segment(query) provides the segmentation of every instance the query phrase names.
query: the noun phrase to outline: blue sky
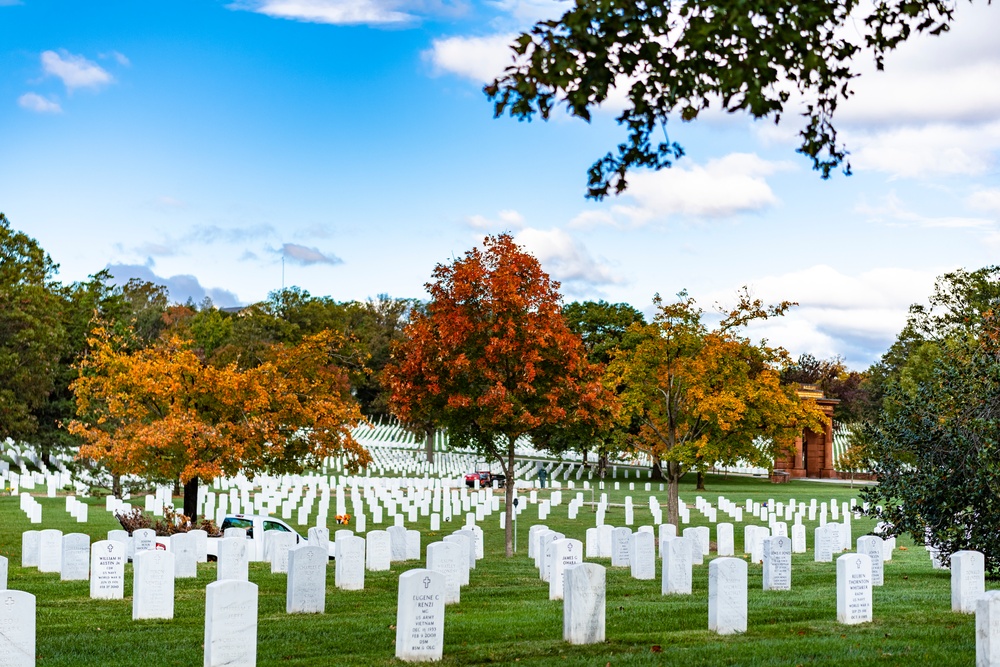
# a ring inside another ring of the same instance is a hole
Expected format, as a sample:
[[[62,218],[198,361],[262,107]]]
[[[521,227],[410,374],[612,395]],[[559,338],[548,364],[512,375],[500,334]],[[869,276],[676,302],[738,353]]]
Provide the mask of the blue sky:
[[[166,283],[177,300],[209,295],[221,306],[260,300],[284,282],[344,301],[377,296],[421,297],[434,265],[462,254],[489,233],[510,230],[562,284],[566,298],[625,301],[648,312],[651,296],[687,290],[707,308],[730,302],[743,284],[765,300],[798,300],[794,313],[757,331],[796,354],[839,355],[861,369],[883,352],[904,322],[908,304],[925,299],[936,275],[963,266],[972,269],[999,261],[1000,224],[1000,9],[983,4],[959,4],[954,31],[941,38],[916,40],[889,58],[883,74],[861,57],[855,97],[841,107],[840,128],[851,152],[855,175],[822,181],[794,151],[795,124],[779,127],[714,114],[670,130],[688,153],[671,171],[635,174],[628,194],[599,204],[584,200],[586,167],[620,140],[613,105],[588,124],[561,116],[547,123],[496,119],[480,88],[510,60],[505,45],[513,32],[566,9],[566,2],[527,0],[484,2],[421,0],[176,0],[165,2],[0,1],[0,208],[17,228],[37,238],[60,266],[61,280],[76,281],[103,268]]]

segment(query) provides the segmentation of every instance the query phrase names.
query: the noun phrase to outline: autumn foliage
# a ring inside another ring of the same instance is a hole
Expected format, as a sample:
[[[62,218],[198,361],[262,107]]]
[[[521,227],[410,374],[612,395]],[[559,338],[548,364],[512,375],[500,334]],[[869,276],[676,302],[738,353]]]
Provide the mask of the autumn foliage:
[[[486,457],[499,463],[509,479],[513,479],[514,447],[517,439],[542,427],[599,419],[600,409],[608,399],[599,379],[599,369],[588,361],[581,340],[569,330],[562,315],[558,287],[541,268],[537,260],[517,246],[508,234],[485,238],[483,249],[472,249],[462,258],[435,268],[432,281],[426,287],[432,297],[425,310],[414,312],[404,340],[396,345],[385,375],[391,392],[390,406],[404,424],[423,427],[428,424],[447,428],[452,442],[473,446]],[[508,556],[512,548],[511,520],[513,484],[506,485]]]
[[[673,303],[665,303],[657,296],[654,301],[658,311],[651,325],[635,325],[633,331],[642,341],[630,349],[621,350],[609,367],[608,381],[619,388],[624,417],[639,424],[631,444],[652,456],[655,467],[662,465],[669,484],[668,509],[671,522],[677,523],[678,482],[687,470],[703,470],[715,464],[733,464],[742,459],[760,465],[770,465],[774,455],[793,443],[805,427],[819,429],[824,417],[813,402],[800,399],[791,386],[782,386],[778,369],[786,362],[785,350],[754,343],[742,332],[744,327],[754,321],[780,316],[791,304],[784,303],[770,308],[743,292],[736,307],[724,314],[719,325],[712,330],[703,323],[703,312],[685,292]]]
[[[363,419],[351,396],[346,373],[330,362],[331,355],[344,341],[329,331],[304,338],[298,345],[272,345],[259,365],[243,370],[234,363],[218,367],[205,363],[188,340],[168,334],[148,348],[131,351],[105,329],[97,328],[90,339],[90,351],[79,366],[80,376],[73,384],[78,418],[68,425],[71,432],[83,439],[79,457],[101,461],[115,474],[135,474],[152,478],[209,481],[221,475],[248,474],[265,470],[279,473],[294,472],[319,465],[324,457],[344,454],[357,466],[369,462],[369,453],[354,441],[349,431]]]

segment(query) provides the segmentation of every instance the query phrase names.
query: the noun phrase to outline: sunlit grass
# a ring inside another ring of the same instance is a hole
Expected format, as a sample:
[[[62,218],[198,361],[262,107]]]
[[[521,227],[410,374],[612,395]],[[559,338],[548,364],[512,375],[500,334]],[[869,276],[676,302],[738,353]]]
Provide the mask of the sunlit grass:
[[[529,506],[518,521],[518,556],[503,558],[503,535],[496,514],[483,521],[486,557],[478,563],[459,605],[447,608],[443,664],[594,665],[856,665],[968,665],[974,663],[974,617],[950,612],[950,573],[932,570],[926,551],[903,540],[886,570],[886,585],[874,591],[874,623],[846,627],[836,623],[835,564],[813,562],[811,552],[793,555],[792,591],[761,591],[761,566],[749,566],[749,629],[745,635],[720,637],[707,631],[707,565],[695,566],[694,596],[660,596],[660,581],[633,581],[626,568],[608,568],[607,643],[593,646],[570,646],[562,641],[562,603],[547,600],[548,584],[540,581],[527,555],[528,527],[538,522],[536,506]],[[0,497],[0,553],[10,559],[9,586],[37,595],[39,667],[71,666],[196,665],[202,662],[205,586],[215,579],[215,564],[200,564],[198,579],[176,581],[175,619],[168,621],[131,621],[131,566],[127,566],[125,601],[90,601],[87,582],[60,582],[58,576],[20,568],[20,533],[33,527],[18,507],[18,498]],[[251,564],[250,579],[260,586],[258,654],[259,665],[377,665],[394,663],[396,584],[400,573],[421,563],[395,563],[391,572],[367,573],[365,591],[338,591],[330,568],[325,615],[285,615],[285,575],[272,575],[264,564]],[[720,494],[740,503],[746,499],[848,500],[859,493],[844,486],[799,482],[774,486],[762,480],[708,476],[708,491],[698,492],[714,504]],[[66,500],[41,498],[45,527],[90,534],[94,541],[118,525],[96,500],[91,507],[89,524],[76,524],[64,510]],[[667,502],[657,483],[650,494],[642,490],[645,480],[621,480],[620,492],[608,483],[611,502],[622,503],[626,494],[634,496],[636,526],[653,523],[646,504],[651,494]],[[576,522],[567,519],[567,504],[576,491],[564,490],[562,506],[554,508],[545,525],[584,541],[586,528],[594,525],[592,511],[582,507]],[[423,547],[459,527],[460,518],[431,534],[426,516],[416,526],[423,534]],[[606,523],[624,525],[624,508],[609,508]],[[854,538],[867,533],[873,524],[866,519],[853,521]],[[693,484],[684,483],[681,496],[690,506],[694,504]],[[737,554],[742,551],[742,524],[735,524]],[[706,523],[692,506],[692,526]],[[810,548],[815,523],[806,522]],[[637,491],[628,492],[628,481],[636,482]]]

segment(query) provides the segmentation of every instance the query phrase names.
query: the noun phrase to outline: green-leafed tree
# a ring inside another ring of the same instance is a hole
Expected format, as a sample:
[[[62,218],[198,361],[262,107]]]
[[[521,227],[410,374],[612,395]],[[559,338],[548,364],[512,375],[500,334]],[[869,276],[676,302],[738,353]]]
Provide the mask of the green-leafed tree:
[[[60,361],[65,345],[66,333],[62,323],[63,300],[54,277],[57,267],[37,242],[23,233],[12,229],[9,220],[0,212],[0,438],[31,439],[37,434],[39,412],[43,410],[56,384]]]
[[[635,344],[637,338],[628,333],[633,324],[646,324],[642,313],[626,303],[611,304],[602,301],[572,302],[564,305],[562,312],[570,331],[580,336],[590,362],[603,371],[620,348]],[[627,445],[629,431],[635,432],[639,426],[620,423],[617,412],[617,401],[608,401],[604,406],[606,414],[597,420],[580,420],[573,423],[541,429],[534,439],[553,451],[581,451],[585,464],[591,451],[597,456],[599,477],[603,477],[607,466],[609,454]],[[613,385],[606,390],[614,393]]]
[[[973,549],[985,553],[988,571],[1000,575],[1000,536],[994,528],[1000,520],[1000,484],[1000,321],[1000,267],[989,267],[975,271],[960,270],[939,278],[928,306],[913,306],[906,326],[879,366],[879,390],[883,408],[866,428],[868,464],[881,483],[863,491],[871,516],[888,523],[891,534],[908,534],[922,544],[925,539],[946,557],[958,550]]]
[[[849,174],[848,151],[839,141],[833,118],[840,102],[851,96],[851,80],[858,76],[863,53],[873,58],[881,70],[885,54],[918,32],[936,34],[949,30],[956,3],[946,0],[884,0],[867,4],[854,0],[803,3],[778,0],[646,0],[579,0],[559,19],[540,22],[513,40],[513,62],[485,91],[494,104],[494,114],[529,119],[536,115],[547,120],[558,105],[571,115],[589,121],[595,109],[613,97],[624,98],[624,108],[617,117],[626,137],[589,169],[588,196],[599,199],[626,189],[626,173],[633,168],[665,168],[683,155],[683,148],[668,135],[669,120],[691,121],[711,107],[777,122],[799,117],[801,143],[799,149],[826,178],[839,165]]]

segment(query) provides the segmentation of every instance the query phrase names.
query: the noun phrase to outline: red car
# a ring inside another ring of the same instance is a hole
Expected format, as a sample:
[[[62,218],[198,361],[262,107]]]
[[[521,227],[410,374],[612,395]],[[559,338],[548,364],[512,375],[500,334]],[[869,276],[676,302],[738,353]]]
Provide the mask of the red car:
[[[492,486],[493,482],[496,482],[499,489],[505,487],[505,475],[501,474],[495,474],[487,470],[483,471],[471,472],[465,475],[465,482],[468,487],[475,488],[475,482],[478,478],[480,488],[488,488]]]

